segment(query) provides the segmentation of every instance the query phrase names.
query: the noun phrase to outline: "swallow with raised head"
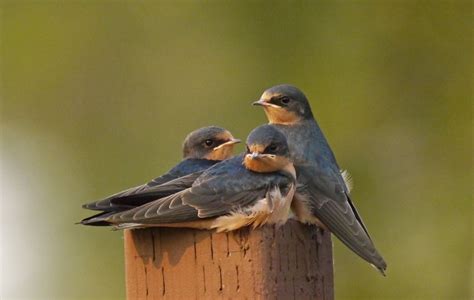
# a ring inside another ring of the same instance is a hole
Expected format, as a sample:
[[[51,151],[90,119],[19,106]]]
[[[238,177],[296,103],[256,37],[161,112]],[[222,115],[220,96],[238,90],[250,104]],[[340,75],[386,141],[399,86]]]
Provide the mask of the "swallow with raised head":
[[[196,130],[188,134],[183,143],[183,160],[165,174],[152,180],[147,183],[112,195],[102,200],[82,205],[83,208],[102,211],[101,213],[85,219],[79,223],[86,225],[103,226],[110,225],[104,220],[109,216],[115,213],[131,209],[149,202],[172,194],[185,188],[190,186],[195,179],[205,170],[219,162],[232,157],[233,149],[235,144],[241,141],[235,138],[229,131],[223,128],[215,126],[208,126]],[[179,182],[174,181],[179,178]]]
[[[130,210],[112,215],[106,221],[122,229],[129,228],[152,227],[182,227],[206,229],[215,229],[219,232],[233,230],[249,225],[256,227],[266,224],[284,224],[289,217],[291,204],[296,186],[296,176],[294,167],[289,157],[290,153],[286,139],[280,131],[269,125],[263,125],[253,130],[247,140],[247,149],[245,153],[219,163],[208,169],[194,181],[191,187],[169,196]]]
[[[278,85],[265,90],[260,99],[252,104],[262,106],[270,124],[279,129],[286,137],[297,175],[297,188],[292,205],[292,209],[298,220],[304,223],[316,224],[329,230],[354,252],[374,266],[383,274],[387,266],[383,258],[376,249],[365,225],[350,198],[350,188],[342,176],[334,155],[327,141],[314,117],[306,96],[296,87],[289,85]]]

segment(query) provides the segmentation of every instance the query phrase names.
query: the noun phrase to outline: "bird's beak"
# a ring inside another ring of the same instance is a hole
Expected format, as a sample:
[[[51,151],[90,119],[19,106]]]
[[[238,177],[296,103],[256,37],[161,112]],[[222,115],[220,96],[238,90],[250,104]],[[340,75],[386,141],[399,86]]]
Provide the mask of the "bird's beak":
[[[259,99],[259,100],[252,103],[252,105],[257,106],[261,106],[265,107],[267,106],[271,106],[271,104],[267,102],[262,99]]]
[[[252,153],[246,155],[250,157],[250,159],[256,159],[260,157],[260,153],[256,152],[252,152]]]
[[[217,150],[224,147],[236,144],[241,142],[241,140],[239,139],[232,138],[232,139],[226,142],[221,144],[218,146],[213,148],[213,150]]]
[[[280,106],[273,104],[262,99],[259,100],[254,102],[253,101],[252,105],[259,106],[263,106],[264,108],[266,107],[281,108]]]

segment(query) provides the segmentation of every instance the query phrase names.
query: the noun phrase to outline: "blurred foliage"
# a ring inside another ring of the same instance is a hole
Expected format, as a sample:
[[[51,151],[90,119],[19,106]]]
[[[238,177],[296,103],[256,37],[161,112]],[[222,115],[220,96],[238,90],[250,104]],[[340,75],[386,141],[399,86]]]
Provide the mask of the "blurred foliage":
[[[86,228],[73,224],[90,213],[81,209],[81,204],[143,182],[164,172],[180,159],[182,138],[191,130],[209,124],[223,125],[242,139],[254,127],[266,121],[262,111],[249,105],[267,87],[281,83],[293,83],[304,90],[341,166],[351,171],[356,185],[353,196],[377,245],[389,263],[388,277],[384,278],[335,240],[336,296],[341,299],[472,299],[472,75],[472,1],[316,1],[312,2],[142,1],[1,1],[0,21],[1,39],[1,272],[2,299],[118,299],[124,297],[122,235],[104,228]]]

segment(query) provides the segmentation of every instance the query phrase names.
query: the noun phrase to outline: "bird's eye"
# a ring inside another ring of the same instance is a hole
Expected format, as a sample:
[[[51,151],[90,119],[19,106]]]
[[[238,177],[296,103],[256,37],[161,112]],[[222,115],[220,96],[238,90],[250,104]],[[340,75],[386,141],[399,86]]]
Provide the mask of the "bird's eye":
[[[205,141],[205,145],[210,147],[211,146],[214,144],[214,141],[210,139],[209,139]]]
[[[271,145],[267,147],[267,151],[271,152],[275,152],[278,148],[277,145],[273,144],[271,144]]]
[[[284,104],[288,104],[290,102],[290,98],[285,96],[286,97],[282,97],[281,100],[281,102]]]

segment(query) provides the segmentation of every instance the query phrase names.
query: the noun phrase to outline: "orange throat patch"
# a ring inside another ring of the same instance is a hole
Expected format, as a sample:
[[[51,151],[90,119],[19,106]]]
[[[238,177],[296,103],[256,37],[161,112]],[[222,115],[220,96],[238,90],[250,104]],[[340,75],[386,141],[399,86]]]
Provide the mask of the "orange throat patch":
[[[249,155],[246,155],[244,159],[244,164],[246,168],[252,171],[260,173],[267,173],[279,171],[283,171],[284,170],[291,173],[295,178],[295,171],[292,163],[286,157],[276,156],[272,157],[266,156],[257,158],[253,158]]]
[[[206,154],[206,159],[211,160],[219,160],[219,161],[228,159],[228,158],[232,157],[234,145],[226,145],[218,149],[211,151],[207,156]]]
[[[293,112],[286,111],[286,110],[282,108],[268,107],[264,107],[265,114],[266,114],[270,124],[281,124],[288,125],[298,123],[301,119],[298,115]]]

